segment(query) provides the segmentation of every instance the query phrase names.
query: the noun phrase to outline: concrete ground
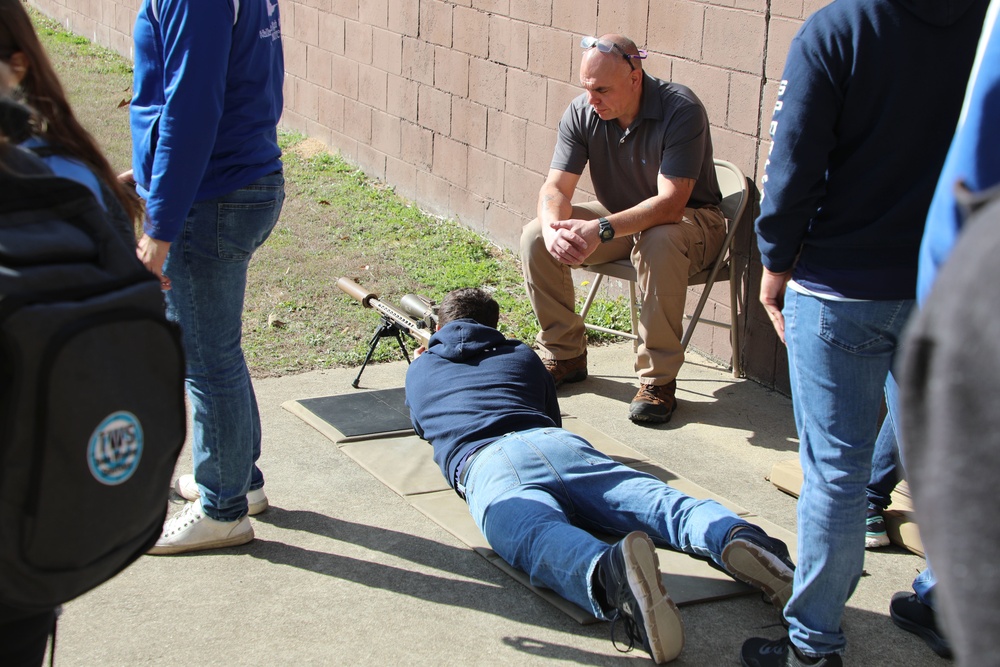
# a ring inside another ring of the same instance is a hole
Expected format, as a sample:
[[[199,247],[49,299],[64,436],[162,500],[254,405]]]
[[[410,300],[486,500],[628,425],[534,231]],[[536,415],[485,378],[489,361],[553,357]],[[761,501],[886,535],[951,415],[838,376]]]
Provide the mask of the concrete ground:
[[[469,665],[578,663],[588,665],[640,664],[649,657],[641,650],[620,655],[609,640],[609,624],[581,626],[497,569],[407,503],[338,450],[328,439],[280,406],[287,400],[351,392],[356,369],[340,369],[256,381],[263,422],[264,448],[261,463],[272,508],[253,520],[257,540],[243,547],[174,557],[144,557],[111,581],[67,605],[58,627],[57,667],[108,665],[437,665],[449,662]],[[654,428],[632,425],[625,416],[635,390],[630,343],[590,349],[590,379],[560,389],[562,408],[675,472],[794,532],[796,500],[775,489],[766,479],[773,463],[795,457],[797,444],[789,399],[746,380],[735,380],[723,369],[691,353],[679,379],[679,410],[669,424]],[[845,662],[855,665],[945,665],[916,637],[894,627],[886,612],[892,592],[907,589],[924,560],[907,552],[892,548],[866,553],[866,573],[848,604],[843,623],[849,642]],[[687,644],[676,664],[694,666],[739,665],[738,650],[748,636],[780,637],[777,614],[756,595],[682,608]],[[362,390],[402,387],[406,367],[403,361],[369,367],[362,376]],[[191,469],[187,447],[178,466],[178,475]]]

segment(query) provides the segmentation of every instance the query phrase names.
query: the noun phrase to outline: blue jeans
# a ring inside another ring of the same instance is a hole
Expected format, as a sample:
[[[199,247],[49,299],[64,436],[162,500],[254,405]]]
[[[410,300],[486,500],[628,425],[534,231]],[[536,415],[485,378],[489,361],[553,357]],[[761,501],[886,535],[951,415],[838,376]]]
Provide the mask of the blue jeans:
[[[592,590],[593,575],[599,558],[611,547],[591,534],[590,530],[618,538],[638,529],[647,533],[656,545],[711,559],[721,567],[720,555],[732,528],[748,524],[715,501],[693,499],[652,476],[634,470],[607,457],[577,435],[556,427],[510,433],[479,452],[469,465],[464,487],[459,488],[466,496],[472,516],[494,550],[507,562],[528,574],[533,585],[546,587],[601,619],[606,617]]]
[[[182,231],[171,246],[164,268],[173,288],[165,293],[168,317],[181,325],[186,361],[186,386],[192,412],[194,474],[200,490],[204,512],[213,519],[234,521],[247,513],[246,492],[263,486],[263,476],[256,464],[260,454],[261,430],[257,402],[241,347],[242,317],[248,264],[254,251],[267,239],[278,219],[284,199],[284,179],[280,172],[263,177],[246,187],[217,198],[196,203],[187,216]]]
[[[825,300],[787,290],[783,309],[794,413],[800,440],[800,458],[804,479],[797,507],[798,531],[798,559],[792,596],[783,614],[789,623],[789,637],[799,649],[809,656],[843,652],[846,642],[840,626],[844,607],[863,572],[866,498],[865,489],[870,477],[882,393],[903,329],[913,305],[913,300],[849,302]]]
[[[884,390],[888,412],[876,440],[872,464],[872,472],[866,491],[868,502],[883,510],[891,504],[891,494],[900,479],[899,460],[899,452],[895,424],[898,401],[898,386],[891,372],[886,381]]]

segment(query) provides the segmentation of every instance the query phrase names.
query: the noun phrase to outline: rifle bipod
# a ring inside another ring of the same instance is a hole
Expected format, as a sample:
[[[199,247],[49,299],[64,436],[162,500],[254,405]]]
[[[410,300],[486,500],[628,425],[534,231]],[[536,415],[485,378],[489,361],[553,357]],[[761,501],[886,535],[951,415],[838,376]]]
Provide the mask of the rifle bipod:
[[[371,359],[377,347],[380,340],[384,338],[394,337],[399,345],[404,357],[409,364],[411,362],[402,337],[402,333],[407,330],[386,315],[382,315],[381,322],[372,337],[367,355],[356,377],[352,383],[352,388],[358,388],[361,376],[367,364]]]

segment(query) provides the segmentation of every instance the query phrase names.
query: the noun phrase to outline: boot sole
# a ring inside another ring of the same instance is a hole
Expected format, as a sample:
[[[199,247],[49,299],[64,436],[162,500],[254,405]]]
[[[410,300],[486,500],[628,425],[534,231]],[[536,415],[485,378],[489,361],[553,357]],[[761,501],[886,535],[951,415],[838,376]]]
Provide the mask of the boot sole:
[[[623,552],[629,584],[636,596],[642,615],[652,658],[658,665],[675,659],[684,647],[684,630],[679,611],[662,584],[655,547],[649,537],[641,533],[633,533],[624,538]]]
[[[760,589],[767,595],[773,605],[781,612],[792,595],[794,573],[772,563],[768,557],[768,553],[753,543],[737,539],[729,542],[723,551],[721,558],[729,572],[738,580]]]

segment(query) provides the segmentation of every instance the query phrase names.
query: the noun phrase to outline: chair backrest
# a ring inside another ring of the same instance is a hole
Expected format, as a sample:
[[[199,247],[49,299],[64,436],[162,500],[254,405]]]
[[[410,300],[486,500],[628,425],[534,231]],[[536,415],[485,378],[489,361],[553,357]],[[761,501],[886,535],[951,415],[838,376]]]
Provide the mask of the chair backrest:
[[[747,204],[748,189],[745,174],[735,165],[725,160],[715,159],[716,174],[720,187],[723,199],[720,207],[729,222],[730,229],[738,223]]]

